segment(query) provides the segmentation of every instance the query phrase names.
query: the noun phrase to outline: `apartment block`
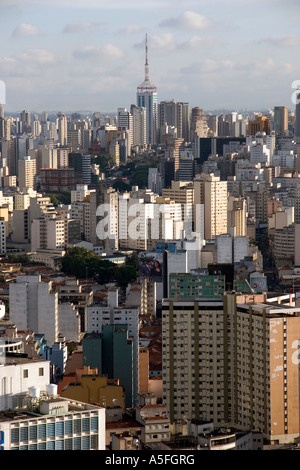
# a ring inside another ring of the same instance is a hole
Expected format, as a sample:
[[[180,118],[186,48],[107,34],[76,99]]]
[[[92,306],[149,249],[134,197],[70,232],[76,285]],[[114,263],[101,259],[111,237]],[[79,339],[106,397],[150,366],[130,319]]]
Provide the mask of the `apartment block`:
[[[87,307],[87,333],[103,334],[105,326],[107,329],[107,334],[110,335],[108,328],[117,327],[119,325],[126,325],[126,335],[128,331],[128,337],[131,338],[133,350],[132,363],[130,366],[133,372],[134,395],[136,399],[139,387],[139,308],[127,306],[118,306],[117,291],[114,290],[109,293],[108,306],[103,306],[95,304]],[[114,334],[112,329],[111,335],[115,338],[119,337],[121,334]],[[119,378],[116,374],[114,377]]]
[[[35,159],[31,159],[30,156],[26,156],[21,160],[19,160],[18,164],[18,168],[19,188],[22,190],[33,189],[35,188],[36,168],[36,161]]]
[[[18,329],[23,330],[28,329],[37,333],[41,333],[45,334],[48,344],[51,345],[58,340],[58,294],[52,291],[52,282],[42,282],[40,275],[17,275],[15,283],[10,283],[9,288],[9,303],[10,307],[9,314],[10,320],[15,323]]]
[[[270,443],[284,443],[297,441],[299,434],[299,376],[298,347],[300,336],[300,309],[295,307],[292,302],[285,303],[279,298],[268,299],[265,294],[241,295],[226,291],[222,299],[178,300],[164,299],[162,305],[162,351],[163,373],[163,400],[167,407],[171,422],[177,422],[183,418],[190,419],[199,418],[217,425],[261,432]]]
[[[198,179],[194,181],[194,200],[195,206],[204,204],[204,233],[205,239],[211,239],[216,236],[227,233],[228,208],[227,197],[227,181],[221,181],[220,177],[212,175],[206,175],[202,173],[199,180]]]

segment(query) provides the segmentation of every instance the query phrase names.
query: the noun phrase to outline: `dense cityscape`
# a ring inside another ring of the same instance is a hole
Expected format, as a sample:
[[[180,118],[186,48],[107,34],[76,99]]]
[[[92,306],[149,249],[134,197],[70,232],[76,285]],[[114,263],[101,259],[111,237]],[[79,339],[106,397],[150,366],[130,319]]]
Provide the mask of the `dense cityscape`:
[[[149,38],[146,32],[143,43],[144,75],[133,84],[136,99],[127,110],[122,104],[113,112],[21,109],[7,112],[4,82],[0,83],[0,356],[0,446],[2,450],[88,450],[164,452],[149,463],[193,464],[193,460],[168,461],[162,456],[204,450],[296,450],[300,448],[300,382],[299,378],[300,302],[300,80],[291,83],[291,101],[265,109],[218,109],[211,111],[174,98],[161,101],[149,61]],[[137,466],[138,460],[129,461],[108,462]]]

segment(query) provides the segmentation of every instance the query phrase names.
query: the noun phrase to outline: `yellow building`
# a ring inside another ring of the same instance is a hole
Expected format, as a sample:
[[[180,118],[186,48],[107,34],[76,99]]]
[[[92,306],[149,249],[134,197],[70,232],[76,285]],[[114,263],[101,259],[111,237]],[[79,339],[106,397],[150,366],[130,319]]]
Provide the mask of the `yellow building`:
[[[256,133],[260,133],[265,132],[266,134],[270,134],[270,122],[267,118],[266,116],[258,116],[255,120],[251,121],[248,122],[248,135],[256,135]]]
[[[81,382],[70,383],[62,390],[61,395],[66,398],[77,400],[77,399],[83,402],[93,404],[99,404],[100,406],[111,407],[121,407],[123,413],[125,410],[125,399],[124,390],[122,386],[116,384],[116,381],[109,380],[107,377],[98,375],[81,375]]]

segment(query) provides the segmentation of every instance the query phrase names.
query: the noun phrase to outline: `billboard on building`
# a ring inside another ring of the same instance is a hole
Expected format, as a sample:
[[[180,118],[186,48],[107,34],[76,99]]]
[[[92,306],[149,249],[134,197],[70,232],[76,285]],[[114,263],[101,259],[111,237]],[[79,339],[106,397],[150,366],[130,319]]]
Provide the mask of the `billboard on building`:
[[[162,282],[163,270],[162,272],[163,260],[163,253],[149,252],[144,252],[140,254],[139,259],[140,260],[139,275],[142,278],[146,277],[151,279],[157,282]]]
[[[257,293],[266,292],[267,290],[267,278],[263,276],[254,276],[250,278],[250,284],[252,289]]]

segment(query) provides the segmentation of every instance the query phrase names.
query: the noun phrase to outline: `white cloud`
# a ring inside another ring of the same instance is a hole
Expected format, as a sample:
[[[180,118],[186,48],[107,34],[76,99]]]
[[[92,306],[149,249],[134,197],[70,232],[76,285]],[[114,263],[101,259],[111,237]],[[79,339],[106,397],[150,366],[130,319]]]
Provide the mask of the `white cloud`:
[[[121,32],[125,34],[129,34],[127,35],[138,33],[142,31],[142,29],[139,25],[135,24],[130,24],[120,29],[120,33]]]
[[[47,50],[43,49],[30,49],[18,54],[17,58],[18,58],[22,61],[29,63],[45,64],[54,63],[54,54]]]
[[[172,50],[175,48],[175,43],[174,38],[172,34],[164,34],[162,35],[155,35],[151,36],[150,43],[151,49],[158,51],[162,51],[164,52]]]
[[[210,23],[208,19],[203,15],[191,11],[187,11],[175,18],[168,18],[164,20],[160,23],[160,26],[169,27],[186,31],[195,30],[202,30],[208,27]]]
[[[184,67],[180,70],[185,74],[191,75],[195,74],[195,78],[196,78],[196,74],[206,74],[215,73],[220,71],[220,64],[216,61],[211,59],[207,59],[202,61],[189,65],[191,66]]]
[[[120,59],[124,55],[122,50],[116,46],[115,46],[111,44],[105,44],[101,49],[101,53],[105,59],[113,60]]]
[[[287,36],[276,36],[263,38],[258,41],[259,44],[265,44],[273,46],[277,48],[285,48],[296,47],[300,45],[300,35],[291,35]]]
[[[98,30],[102,25],[102,23],[84,22],[80,22],[76,23],[77,22],[73,23],[66,24],[63,30],[63,33],[70,33],[91,32]]]
[[[166,34],[148,36],[148,41],[149,47],[151,51],[162,52],[162,53],[166,52],[182,50],[194,50],[201,49],[201,47],[205,48],[209,47],[213,45],[213,40],[206,38],[202,38],[198,36],[193,36],[187,40],[181,42],[177,40],[173,34],[169,33],[164,33]],[[141,49],[145,48],[145,41],[137,42],[134,47]]]
[[[104,44],[106,45],[97,47],[93,45],[88,45],[82,48],[78,49],[73,52],[73,57],[76,59],[89,59],[95,57],[101,58],[107,60],[115,60],[120,59],[124,55],[122,50],[116,46],[112,44]]]
[[[213,40],[196,36],[192,36],[192,37],[185,41],[177,45],[177,46],[183,49],[199,49],[203,47],[207,48],[213,45]]]
[[[21,37],[36,36],[41,34],[39,29],[35,26],[30,24],[24,23],[20,24],[13,30],[12,37]]]
[[[135,10],[140,9],[146,10],[156,8],[173,8],[176,3],[181,4],[181,0],[148,0],[146,3],[139,0],[115,0],[112,2],[107,2],[107,0],[84,0],[86,1],[78,0],[44,0],[41,2],[41,0],[1,0],[1,7],[4,6],[12,7],[19,6],[25,8],[25,5],[30,6],[41,6],[41,3],[52,8],[61,8],[84,9],[98,9],[102,10],[131,9]],[[193,4],[195,2],[187,2]]]

